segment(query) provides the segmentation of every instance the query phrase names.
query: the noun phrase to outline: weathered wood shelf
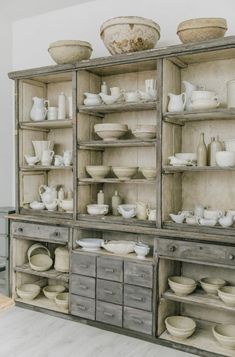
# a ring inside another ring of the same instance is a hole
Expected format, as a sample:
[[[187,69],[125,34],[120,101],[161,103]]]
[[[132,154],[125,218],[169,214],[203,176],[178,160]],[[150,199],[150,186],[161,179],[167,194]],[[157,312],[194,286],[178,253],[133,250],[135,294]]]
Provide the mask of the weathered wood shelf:
[[[143,140],[137,139],[125,139],[127,140],[122,139],[124,140],[108,141],[99,140],[83,141],[79,141],[78,144],[78,148],[81,149],[87,149],[85,148],[91,149],[103,148],[124,147],[147,147],[156,145],[156,139],[147,139]]]
[[[59,308],[54,301],[50,300],[47,298],[41,293],[37,298],[31,301],[27,301],[20,298],[15,298],[15,301],[24,304],[39,307],[50,310],[62,313],[68,314],[68,311],[66,311],[59,309]]]
[[[190,225],[186,223],[177,223],[170,221],[164,221],[163,224],[163,228],[165,229],[169,229],[177,231],[194,232],[204,233],[220,235],[229,236],[234,236],[235,234],[235,227],[230,227],[226,228],[219,225],[214,226],[212,227],[204,226],[196,224],[194,225]]]
[[[70,281],[69,280],[69,274],[67,273],[63,273],[59,272],[54,269],[49,269],[51,270],[41,272],[37,271],[34,270],[30,268],[29,264],[24,264],[21,266],[16,266],[14,269],[15,271],[28,274],[42,277],[50,279],[60,280],[66,282]]]
[[[96,223],[102,222],[106,222],[112,224],[118,224],[134,226],[149,227],[156,227],[156,221],[140,220],[136,218],[126,219],[121,216],[104,215],[98,216],[94,216],[87,214],[79,214],[77,218],[81,221],[94,222],[98,222]]]
[[[33,166],[24,166],[20,167],[20,170],[23,172],[38,171],[42,171],[59,170],[67,170],[65,171],[73,170],[73,166],[49,166],[35,165]]]
[[[20,213],[22,214],[39,216],[43,216],[46,218],[58,218],[60,217],[64,219],[72,219],[72,215],[74,214],[70,213],[57,211],[39,210],[34,210],[30,208],[25,208],[21,207],[20,209]]]
[[[72,120],[70,119],[67,119],[63,120],[54,120],[34,121],[21,122],[19,123],[19,127],[22,129],[26,128],[27,129],[33,128],[50,129],[73,128],[72,127]]]
[[[117,184],[119,183],[124,184],[122,183],[129,184],[155,184],[156,182],[156,180],[138,179],[130,179],[124,180],[116,178],[105,178],[101,179],[85,178],[82,178],[78,179],[78,184],[95,184],[104,183]]]
[[[165,165],[167,166],[163,166],[163,173],[171,173],[190,172],[216,172],[231,171],[235,171],[235,167],[227,167],[209,166],[200,166],[202,167],[196,166],[175,166]]]

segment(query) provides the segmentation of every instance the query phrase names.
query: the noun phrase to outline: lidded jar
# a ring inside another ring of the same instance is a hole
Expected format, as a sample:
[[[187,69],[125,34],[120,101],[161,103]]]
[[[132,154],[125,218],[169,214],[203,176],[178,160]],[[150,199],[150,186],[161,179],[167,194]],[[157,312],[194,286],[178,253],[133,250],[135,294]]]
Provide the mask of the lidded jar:
[[[69,272],[69,252],[67,247],[57,247],[55,251],[55,262],[54,266],[55,270],[61,272],[65,272],[63,273]]]

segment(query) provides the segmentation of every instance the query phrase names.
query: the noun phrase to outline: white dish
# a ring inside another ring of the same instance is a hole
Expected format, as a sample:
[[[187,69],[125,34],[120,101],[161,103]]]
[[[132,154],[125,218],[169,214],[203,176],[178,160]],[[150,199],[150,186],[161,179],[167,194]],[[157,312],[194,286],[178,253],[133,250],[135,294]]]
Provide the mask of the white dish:
[[[84,239],[76,240],[76,244],[77,244],[82,247],[83,250],[86,251],[96,251],[100,250],[101,246],[104,241],[103,239],[89,238],[82,238]]]
[[[235,307],[235,286],[224,286],[220,288],[219,287],[218,292],[219,298],[228,306]]]
[[[197,160],[197,156],[196,153],[176,153],[175,156],[177,158],[183,160],[195,161]]]
[[[39,295],[40,291],[40,286],[39,286],[36,284],[24,284],[15,290],[17,290],[17,292],[18,296],[23,300],[27,300],[29,301],[34,299]]]
[[[91,166],[86,166],[86,170],[89,175],[94,179],[102,179],[109,175],[111,168],[110,166],[98,165],[93,166],[89,165]]]
[[[109,207],[108,205],[102,204],[89,204],[91,205],[87,205],[87,208],[88,214],[93,215],[106,215],[108,213]]]
[[[127,180],[132,178],[136,175],[138,168],[139,167],[112,167],[112,169],[115,175],[121,180]]]
[[[96,124],[94,127],[94,129],[97,135],[105,141],[113,141],[118,139],[124,135],[125,135],[128,130],[128,126],[126,124],[108,123],[105,123],[101,124]]]
[[[124,240],[117,241],[113,240],[113,241],[104,242],[102,245],[103,248],[110,252],[118,254],[125,255],[134,252],[134,248],[136,244],[136,242],[130,241],[122,241]]]
[[[218,293],[218,289],[222,287],[226,284],[226,281],[223,279],[217,278],[213,278],[205,277],[200,280],[200,283],[203,290],[208,294],[217,295]]]

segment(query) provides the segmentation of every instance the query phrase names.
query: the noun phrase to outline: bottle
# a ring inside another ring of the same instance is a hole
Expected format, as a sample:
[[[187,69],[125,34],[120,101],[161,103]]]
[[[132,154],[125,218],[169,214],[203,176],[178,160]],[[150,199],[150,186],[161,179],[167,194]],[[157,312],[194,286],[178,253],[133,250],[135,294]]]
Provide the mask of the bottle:
[[[208,165],[211,166],[211,149],[213,145],[214,140],[215,142],[215,137],[211,137],[211,141],[208,145],[207,150],[208,159],[207,157],[208,163]]]
[[[61,120],[66,119],[66,100],[65,95],[62,91],[58,98],[58,119]]]
[[[107,82],[103,82],[101,86],[101,93],[108,95],[109,89],[107,84],[105,83]]]
[[[69,189],[67,194],[67,198],[68,200],[72,200],[73,196],[72,190],[70,189]]]
[[[207,164],[207,149],[204,138],[204,133],[201,133],[199,143],[197,149],[197,166],[206,166]]]
[[[97,195],[97,202],[98,204],[103,205],[104,203],[104,194],[102,190],[100,190]]]
[[[222,144],[219,140],[219,139],[218,135],[216,141],[214,137],[214,141],[211,143],[210,158],[210,166],[216,166],[216,162],[215,158],[216,156],[216,152],[221,151],[222,151]]]
[[[117,207],[121,204],[121,200],[122,201],[120,196],[118,195],[118,191],[116,191],[115,190],[114,195],[112,198],[112,214],[115,216],[119,215],[119,213],[117,209]]]

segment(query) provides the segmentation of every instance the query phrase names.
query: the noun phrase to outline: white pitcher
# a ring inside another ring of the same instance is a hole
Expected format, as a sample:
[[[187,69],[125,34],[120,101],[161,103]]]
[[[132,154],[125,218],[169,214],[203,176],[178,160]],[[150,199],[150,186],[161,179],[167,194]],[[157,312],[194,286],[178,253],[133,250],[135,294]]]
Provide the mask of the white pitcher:
[[[187,81],[182,81],[182,85],[183,84],[185,88],[186,98],[186,102],[185,109],[187,110],[191,110],[191,100],[192,92],[197,90],[198,88],[197,86]]]
[[[168,109],[169,112],[180,112],[184,110],[185,109],[186,101],[186,96],[185,92],[181,93],[182,94],[177,95],[170,93],[168,95],[169,98]]]
[[[42,98],[37,97],[33,97],[32,100],[33,100],[33,104],[32,108],[30,112],[30,116],[31,120],[36,121],[42,121],[46,119],[47,111],[47,107],[46,109],[45,105],[47,102],[49,107],[49,101]]]

